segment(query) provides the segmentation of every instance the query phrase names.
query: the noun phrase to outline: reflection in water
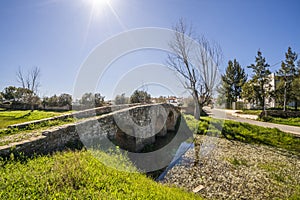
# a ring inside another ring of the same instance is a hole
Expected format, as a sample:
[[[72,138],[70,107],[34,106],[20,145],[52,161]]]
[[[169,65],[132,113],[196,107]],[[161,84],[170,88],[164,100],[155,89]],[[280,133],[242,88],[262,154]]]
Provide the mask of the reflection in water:
[[[200,163],[200,148],[201,144],[199,140],[194,140],[194,147],[195,155],[194,166],[198,166]]]

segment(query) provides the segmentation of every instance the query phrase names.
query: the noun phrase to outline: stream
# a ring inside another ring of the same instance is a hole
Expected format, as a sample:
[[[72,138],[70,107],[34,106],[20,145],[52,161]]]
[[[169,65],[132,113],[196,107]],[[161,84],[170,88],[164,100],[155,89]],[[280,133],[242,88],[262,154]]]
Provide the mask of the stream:
[[[182,157],[189,149],[194,148],[194,143],[185,141],[186,142],[182,142],[180,146],[178,148],[175,154],[175,155],[170,163],[162,173],[156,179],[156,181],[162,181],[168,172],[170,170],[183,159]]]

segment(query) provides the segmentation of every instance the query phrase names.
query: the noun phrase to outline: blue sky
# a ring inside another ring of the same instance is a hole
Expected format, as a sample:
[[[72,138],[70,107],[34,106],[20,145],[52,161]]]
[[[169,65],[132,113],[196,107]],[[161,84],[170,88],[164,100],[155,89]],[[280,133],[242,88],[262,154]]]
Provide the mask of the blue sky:
[[[193,24],[194,31],[220,44],[224,55],[221,71],[225,68],[228,60],[236,58],[244,68],[253,63],[258,49],[262,51],[268,63],[273,65],[284,59],[284,54],[290,45],[295,52],[300,52],[300,2],[296,0],[284,0],[280,1],[260,0],[243,1],[239,0],[114,0],[108,1],[110,6],[106,3],[99,4],[99,8],[93,10],[93,0],[22,0],[0,1],[0,90],[9,85],[18,85],[15,74],[19,66],[25,71],[35,66],[41,67],[41,79],[40,96],[58,94],[65,92],[72,94],[75,82],[81,65],[95,47],[109,38],[124,31],[136,28],[151,27],[171,28],[181,17]],[[145,51],[141,53],[133,53],[113,63],[109,74],[104,79],[107,85],[100,85],[97,90],[110,99],[113,87],[112,86],[118,79],[113,76],[121,76],[120,68],[123,68],[123,72],[134,68],[145,63],[164,63],[164,54],[158,51]],[[281,65],[275,65],[270,70],[275,71]],[[153,91],[155,96],[159,94],[157,87]],[[167,89],[163,89],[162,94],[168,94]],[[156,76],[166,76],[161,73]]]

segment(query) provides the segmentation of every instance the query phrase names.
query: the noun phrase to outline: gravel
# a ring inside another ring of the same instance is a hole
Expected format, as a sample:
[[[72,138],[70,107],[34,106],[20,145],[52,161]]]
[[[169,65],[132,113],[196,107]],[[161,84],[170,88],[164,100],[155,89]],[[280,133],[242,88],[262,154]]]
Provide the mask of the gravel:
[[[221,138],[202,136],[197,136],[196,141],[201,144],[198,154],[200,157],[200,162],[195,165],[195,148],[187,151],[183,156],[182,160],[169,171],[162,182],[164,184],[171,185],[175,185],[196,193],[207,199],[264,199],[287,198],[295,193],[295,188],[300,186],[300,160],[299,156],[290,153],[284,150],[273,148],[267,146],[261,145],[246,144],[241,142],[231,141]]]

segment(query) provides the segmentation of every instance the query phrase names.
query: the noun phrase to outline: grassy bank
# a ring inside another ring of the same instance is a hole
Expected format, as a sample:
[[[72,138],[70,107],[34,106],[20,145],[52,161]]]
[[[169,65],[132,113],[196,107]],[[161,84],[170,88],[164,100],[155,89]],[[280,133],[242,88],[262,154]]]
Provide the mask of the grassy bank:
[[[267,116],[269,117],[265,117],[257,120],[273,123],[278,124],[280,124],[294,126],[300,126],[300,119],[299,117],[295,118],[287,118],[275,117]],[[255,115],[259,116],[262,111],[263,110],[243,110],[236,113],[240,114],[244,114]]]
[[[0,199],[200,199],[200,197],[177,188],[167,187],[155,182],[144,175],[137,173],[133,173],[122,171],[126,168],[127,170],[134,171],[134,167],[123,157],[119,155],[108,155],[100,151],[96,152],[81,151],[79,152],[70,152],[58,153],[52,156],[44,156],[31,159],[22,162],[11,160],[6,163],[3,161],[0,162]],[[110,162],[112,165],[117,166],[120,170],[115,169],[102,164],[97,158]]]
[[[254,115],[258,115],[263,111],[261,110],[244,110],[236,112],[239,114],[245,114]]]
[[[234,140],[246,143],[253,143],[266,145],[270,146],[284,149],[300,154],[300,138],[287,133],[283,132],[278,129],[274,128],[268,128],[252,125],[247,123],[243,123],[226,120],[222,120],[214,119],[206,117],[202,117],[200,121],[195,120],[192,116],[185,116],[186,120],[189,126],[195,133],[202,134],[216,135],[214,136],[224,137],[230,140]]]
[[[67,112],[58,112],[42,111],[38,111],[36,110],[32,112],[29,110],[25,111],[0,111],[0,129],[5,128],[10,125],[15,124],[21,123],[29,121],[37,120],[51,117],[58,116],[63,114]]]
[[[296,126],[300,126],[300,119],[299,117],[295,118],[287,118],[271,117],[266,117],[262,119],[259,119],[262,121],[274,123],[279,124],[287,125]]]

